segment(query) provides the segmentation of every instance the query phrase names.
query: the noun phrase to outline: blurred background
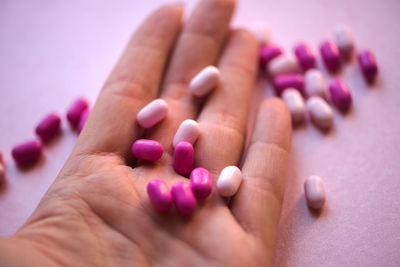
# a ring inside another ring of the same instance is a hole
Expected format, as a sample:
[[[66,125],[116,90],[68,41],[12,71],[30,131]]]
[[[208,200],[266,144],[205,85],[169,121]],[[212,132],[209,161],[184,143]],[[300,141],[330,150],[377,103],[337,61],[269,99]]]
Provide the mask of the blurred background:
[[[232,26],[250,26],[264,22],[271,30],[273,41],[290,51],[297,41],[306,41],[315,51],[323,39],[332,37],[335,26],[344,23],[351,27],[355,36],[357,50],[368,48],[375,52],[380,68],[379,79],[371,86],[364,81],[357,63],[354,59],[336,75],[348,84],[353,95],[354,105],[349,114],[343,115],[335,110],[335,127],[325,135],[309,122],[294,130],[292,152],[275,257],[275,266],[400,266],[400,233],[400,96],[398,62],[400,58],[400,17],[400,0],[305,0],[301,1],[291,0],[241,0],[238,5]],[[109,0],[66,1],[42,0],[0,0],[0,148],[4,151],[6,163],[6,183],[0,187],[0,236],[11,235],[24,223],[58,173],[77,139],[77,135],[63,120],[63,133],[45,148],[45,156],[34,168],[27,171],[19,170],[12,161],[10,153],[12,146],[24,140],[33,138],[35,124],[50,111],[57,111],[64,115],[67,108],[76,97],[85,96],[94,102],[103,83],[116,62],[132,32],[151,11],[167,1]],[[327,204],[320,213],[313,213],[307,208],[303,194],[303,182],[312,173],[324,178],[327,192]],[[269,81],[260,74],[255,87],[254,108],[262,97],[273,95]],[[187,8],[186,17],[195,5],[195,1],[185,1]],[[323,69],[319,58],[319,66]]]

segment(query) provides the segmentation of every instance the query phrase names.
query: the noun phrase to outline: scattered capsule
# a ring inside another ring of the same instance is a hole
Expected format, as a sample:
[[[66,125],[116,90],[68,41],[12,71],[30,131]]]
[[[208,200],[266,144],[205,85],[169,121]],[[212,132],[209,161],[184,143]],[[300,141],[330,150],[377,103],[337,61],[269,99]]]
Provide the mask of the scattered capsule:
[[[304,76],[304,87],[306,95],[310,97],[311,96],[319,96],[323,98],[326,98],[327,84],[323,75],[322,72],[316,69],[311,69],[307,71],[306,72]]]
[[[297,58],[299,63],[304,71],[307,71],[308,69],[315,68],[316,62],[315,56],[313,52],[309,46],[304,43],[300,43],[298,44],[297,44],[294,50],[294,52]]]
[[[282,54],[277,56],[270,61],[267,67],[269,75],[272,77],[274,77],[281,74],[292,73],[298,72],[299,68],[299,66],[296,57],[291,53],[284,53]]]
[[[358,55],[358,61],[364,76],[368,82],[373,82],[378,73],[378,67],[376,59],[372,51],[368,50],[362,50]]]
[[[285,89],[290,88],[294,88],[298,90],[299,92],[303,94],[304,88],[304,79],[302,75],[294,73],[291,73],[287,74],[283,74],[276,76],[273,82],[273,85],[275,89],[276,95],[280,96]]]
[[[183,121],[179,127],[174,137],[173,142],[173,146],[175,147],[179,142],[184,141],[191,143],[192,145],[195,143],[201,132],[199,124],[196,121],[188,119],[184,121]]]
[[[42,119],[40,123],[36,126],[35,131],[42,141],[42,142],[46,142],[50,141],[60,130],[61,120],[60,114],[54,112],[49,114],[44,118]]]
[[[207,66],[201,71],[191,80],[190,85],[190,91],[194,96],[201,97],[206,95],[213,89],[217,86],[221,78],[221,75],[219,69],[214,66]]]
[[[194,169],[193,169],[190,175],[190,183],[192,191],[196,198],[200,199],[204,199],[208,197],[210,194],[212,190],[212,181],[210,172],[207,169],[203,168],[196,168]]]
[[[291,88],[289,88],[283,92],[282,97],[283,100],[287,106],[291,114],[291,117],[294,124],[298,124],[304,121],[305,115],[305,106],[304,101],[302,96],[297,89]]]
[[[156,99],[151,102],[141,109],[137,115],[137,121],[140,126],[144,128],[148,128],[152,127],[158,123],[166,117],[168,113],[168,105],[165,100],[160,99]]]
[[[332,126],[333,122],[333,112],[331,108],[326,102],[324,99],[318,96],[312,96],[307,100],[306,105],[308,111],[310,115],[311,119],[317,126],[323,130],[327,130]]]
[[[259,66],[261,71],[265,71],[270,61],[283,53],[282,49],[278,46],[274,45],[262,45],[260,49],[259,60]]]
[[[188,216],[192,214],[195,210],[197,203],[196,199],[193,193],[189,184],[189,183],[182,181],[178,181],[173,184],[173,185],[171,190],[173,201],[178,212],[182,215]]]
[[[79,133],[81,132],[83,128],[90,113],[90,109],[89,108],[85,110],[82,114],[79,122],[78,127],[77,129]]]
[[[343,112],[347,112],[349,109],[352,103],[352,97],[350,92],[346,84],[340,80],[338,79],[334,79],[330,82],[329,87],[329,89],[330,97],[332,101],[339,110]]]
[[[327,68],[330,72],[335,72],[339,70],[341,65],[341,58],[339,50],[335,43],[331,41],[328,40],[323,42],[320,46],[320,52],[323,60]]]
[[[313,209],[321,209],[325,203],[326,195],[323,180],[318,176],[313,175],[307,178],[304,184],[304,191],[306,200],[309,207]]]
[[[344,59],[348,60],[349,59],[350,59],[354,51],[355,45],[353,33],[349,27],[345,25],[340,25],[335,28],[334,33],[334,40],[338,48]]]
[[[67,118],[71,126],[75,128],[76,127],[78,126],[81,116],[84,111],[89,108],[89,103],[87,99],[83,98],[77,98],[70,107],[67,112]]]
[[[139,139],[134,142],[131,149],[133,155],[137,158],[141,160],[152,162],[158,160],[162,156],[164,151],[162,146],[159,142],[152,140],[143,139]]]
[[[175,146],[174,153],[173,166],[175,171],[179,174],[184,175],[188,175],[192,171],[194,162],[194,151],[193,147],[191,143],[185,141],[181,141]]]
[[[42,154],[42,143],[38,140],[33,140],[18,145],[13,148],[12,151],[12,156],[17,163],[17,164],[22,165],[28,165],[37,162]]]
[[[235,166],[226,166],[222,171],[217,181],[216,186],[219,194],[224,197],[230,197],[236,194],[238,190],[243,179],[242,174],[239,168]]]
[[[150,200],[155,209],[161,212],[166,212],[170,210],[173,204],[172,195],[167,185],[163,180],[159,179],[153,179],[148,182],[147,187],[147,192]]]

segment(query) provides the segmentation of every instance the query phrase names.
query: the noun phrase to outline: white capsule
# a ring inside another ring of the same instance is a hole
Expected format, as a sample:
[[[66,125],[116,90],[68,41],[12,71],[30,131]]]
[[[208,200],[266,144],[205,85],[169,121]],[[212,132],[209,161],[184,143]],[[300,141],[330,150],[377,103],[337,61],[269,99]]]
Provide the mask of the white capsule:
[[[310,208],[314,209],[318,209],[322,208],[325,202],[326,196],[323,180],[318,176],[312,176],[308,177],[304,183],[304,192],[307,203]]]
[[[156,99],[141,109],[137,115],[137,121],[141,127],[145,128],[149,128],[153,126],[159,122],[167,116],[168,112],[168,105],[164,100],[160,99]]]
[[[222,171],[218,179],[216,184],[217,190],[220,195],[224,197],[230,197],[234,195],[235,195],[239,188],[243,178],[241,172],[239,168],[235,166],[226,166]]]
[[[323,75],[322,72],[316,69],[310,69],[305,73],[304,78],[304,86],[307,96],[319,96],[326,99],[327,84]]]
[[[193,95],[199,97],[203,96],[207,94],[213,89],[216,87],[220,80],[220,71],[214,66],[207,66],[201,71],[191,80],[190,85],[190,90]]]
[[[255,24],[252,28],[251,30],[261,44],[267,44],[271,42],[271,34],[270,29],[266,26],[262,24]]]
[[[331,108],[327,103],[325,100],[318,96],[313,96],[308,99],[306,103],[307,109],[313,122],[319,127],[324,130],[327,130],[332,126],[333,122],[333,112]]]
[[[200,129],[199,125],[196,121],[188,119],[184,121],[183,121],[179,127],[174,137],[173,142],[173,146],[175,147],[179,142],[184,141],[191,143],[193,145],[196,141],[198,137],[200,134]]]
[[[267,67],[269,75],[273,77],[274,77],[281,74],[297,72],[299,71],[299,67],[298,62],[295,56],[291,53],[284,53],[278,56],[277,56],[270,61]]]
[[[355,45],[353,33],[349,27],[345,25],[340,25],[335,28],[334,33],[334,40],[340,51],[345,58],[350,58],[354,50]]]
[[[298,90],[293,88],[288,88],[283,92],[282,97],[283,100],[287,106],[291,114],[292,120],[295,125],[304,121],[305,113],[305,106],[304,101],[302,96]]]

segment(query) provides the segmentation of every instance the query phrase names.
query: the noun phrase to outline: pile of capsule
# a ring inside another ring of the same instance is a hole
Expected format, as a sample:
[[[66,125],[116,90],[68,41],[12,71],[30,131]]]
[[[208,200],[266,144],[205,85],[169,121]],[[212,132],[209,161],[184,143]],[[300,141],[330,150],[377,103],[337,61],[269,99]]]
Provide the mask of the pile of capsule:
[[[328,103],[331,102],[340,112],[345,113],[350,109],[352,102],[352,96],[348,87],[344,82],[337,78],[332,78],[328,85],[321,71],[316,68],[316,57],[313,51],[307,44],[302,42],[295,45],[293,52],[285,52],[277,45],[271,43],[269,31],[265,28],[260,28],[256,32],[262,45],[260,51],[260,70],[268,75],[273,81],[273,85],[276,95],[281,97],[288,107],[291,113],[293,124],[299,124],[305,121],[306,109],[312,121],[322,130],[327,130],[333,125],[333,111]],[[320,44],[319,49],[322,60],[327,70],[334,75],[341,68],[343,60],[348,62],[355,52],[355,44],[353,35],[348,26],[341,25],[335,28],[333,40],[325,40]],[[369,50],[364,50],[358,53],[358,61],[362,72],[365,78],[369,83],[373,82],[378,72],[378,67],[374,54]],[[303,99],[307,99],[305,104]],[[304,75],[300,74],[304,71]]]
[[[189,182],[183,181],[177,181],[173,183],[170,189],[165,181],[157,178],[150,180],[147,185],[147,191],[150,201],[156,210],[162,212],[167,212],[174,206],[179,214],[189,216],[195,211],[197,203],[197,199],[205,199],[211,194],[213,186],[211,175],[207,169],[199,167],[194,169],[194,145],[201,133],[200,125],[196,121],[188,119],[183,121],[178,128],[172,142],[174,148],[173,161],[173,167],[176,173],[190,178]],[[215,66],[208,66],[196,75],[190,83],[189,88],[192,95],[196,97],[204,97],[214,88],[220,83],[220,72]],[[168,113],[168,103],[161,99],[157,99],[144,106],[137,115],[137,122],[143,128],[149,128],[154,126],[166,117]],[[243,178],[240,169],[235,166],[227,166],[222,171],[217,181],[216,185],[218,193],[224,197],[231,197],[236,194]],[[164,150],[161,144],[157,141],[145,139],[138,139],[132,145],[131,150],[134,157],[147,162],[152,162],[156,161],[162,157]]]

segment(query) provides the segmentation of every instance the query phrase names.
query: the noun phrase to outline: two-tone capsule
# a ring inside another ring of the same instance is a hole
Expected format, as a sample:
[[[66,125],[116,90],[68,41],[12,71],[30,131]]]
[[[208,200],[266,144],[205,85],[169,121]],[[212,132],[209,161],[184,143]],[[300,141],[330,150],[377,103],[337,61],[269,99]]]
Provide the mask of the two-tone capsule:
[[[320,129],[325,130],[327,130],[332,126],[333,122],[333,112],[331,108],[326,101],[322,98],[318,96],[311,96],[306,102],[306,106],[311,118],[312,122],[317,125]]]
[[[332,79],[332,80],[329,85],[329,94],[332,101],[337,108],[342,112],[347,112],[349,109],[352,103],[352,97],[350,92],[347,86],[344,82],[339,79]]]
[[[351,30],[348,26],[344,25],[340,25],[335,28],[334,33],[334,40],[340,52],[344,59],[349,60],[351,57],[354,51],[355,47],[355,43],[353,34]]]
[[[280,96],[285,89],[290,88],[294,88],[298,90],[299,92],[303,94],[304,88],[304,79],[302,75],[295,73],[290,73],[288,74],[283,74],[279,75],[274,79],[273,84],[274,90],[275,88],[276,95]]]
[[[365,78],[368,82],[373,82],[378,73],[378,67],[375,55],[369,50],[362,50],[358,55],[358,61],[363,74]]]
[[[261,71],[266,71],[268,65],[271,60],[280,55],[284,52],[283,51],[279,46],[270,44],[272,45],[262,45],[260,49],[259,56],[259,66]]]
[[[305,93],[308,97],[313,96],[318,96],[324,98],[326,97],[327,88],[327,84],[323,75],[322,72],[317,69],[311,69],[307,71],[306,72],[304,76],[304,85]]]
[[[295,46],[294,51],[300,65],[304,71],[307,71],[308,69],[315,68],[316,62],[315,56],[313,52],[309,46],[304,43],[300,43]]]
[[[329,40],[325,40],[320,46],[320,52],[324,63],[327,68],[330,72],[336,72],[340,69],[341,65],[341,59],[340,52],[336,44]]]
[[[289,88],[284,91],[282,95],[282,99],[285,103],[290,111],[293,124],[298,124],[304,121],[305,115],[305,106],[304,101],[302,96],[297,89]]]
[[[268,74],[272,77],[274,77],[281,74],[291,73],[295,73],[299,71],[299,66],[296,57],[291,53],[284,53],[277,56],[270,61],[267,67]]]

